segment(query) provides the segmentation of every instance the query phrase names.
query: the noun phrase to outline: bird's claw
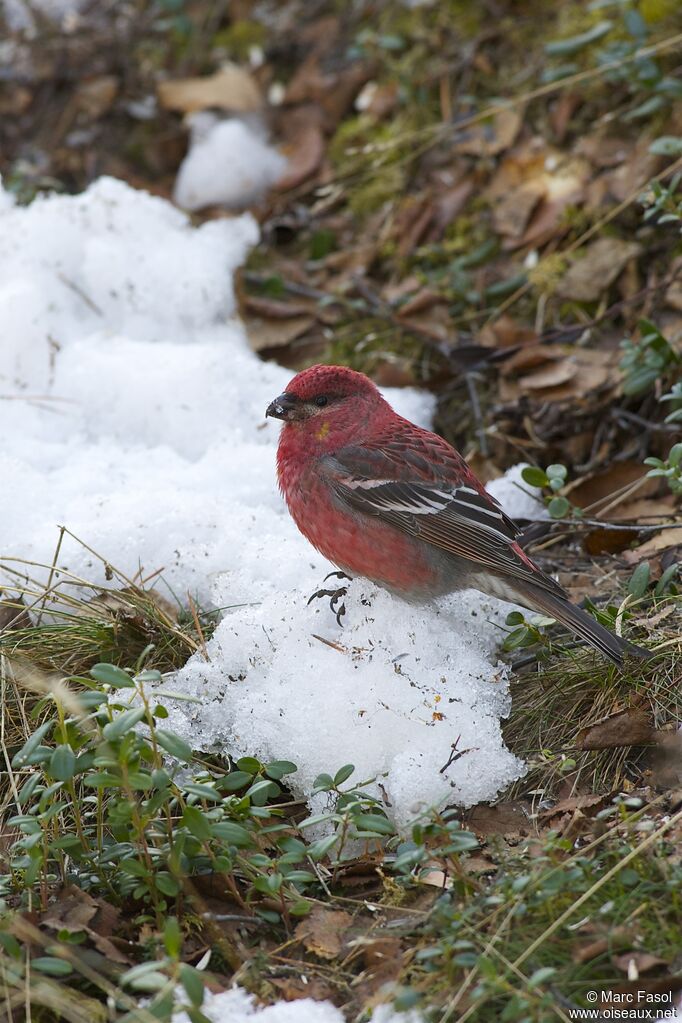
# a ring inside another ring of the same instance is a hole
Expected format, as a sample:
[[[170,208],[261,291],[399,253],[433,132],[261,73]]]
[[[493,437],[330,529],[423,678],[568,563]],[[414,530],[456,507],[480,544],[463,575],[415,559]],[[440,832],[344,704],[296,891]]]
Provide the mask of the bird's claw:
[[[336,617],[338,626],[342,626],[342,619],[346,612],[345,602],[339,605],[339,601],[347,594],[347,586],[341,586],[335,589],[327,588],[322,588],[313,593],[308,600],[308,606],[313,600],[325,597],[329,597],[329,605],[332,612]],[[333,571],[327,575],[323,581],[333,577],[350,581],[350,577],[340,571]]]

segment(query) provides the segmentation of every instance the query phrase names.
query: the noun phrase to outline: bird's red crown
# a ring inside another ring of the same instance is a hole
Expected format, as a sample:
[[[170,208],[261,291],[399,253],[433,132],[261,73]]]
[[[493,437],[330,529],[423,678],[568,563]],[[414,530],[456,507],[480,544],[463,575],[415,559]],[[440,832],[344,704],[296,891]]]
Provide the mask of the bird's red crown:
[[[286,388],[286,393],[291,394],[304,401],[312,399],[320,393],[332,394],[341,397],[357,394],[366,394],[377,393],[377,389],[371,380],[363,374],[344,366],[315,365],[295,375]]]

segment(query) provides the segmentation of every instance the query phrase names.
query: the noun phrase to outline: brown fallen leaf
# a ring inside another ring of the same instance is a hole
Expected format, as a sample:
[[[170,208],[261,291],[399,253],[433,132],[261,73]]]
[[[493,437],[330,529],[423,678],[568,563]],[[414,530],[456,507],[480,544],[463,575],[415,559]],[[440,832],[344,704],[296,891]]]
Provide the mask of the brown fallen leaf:
[[[637,975],[631,979],[637,979],[638,974],[648,972],[658,967],[668,965],[668,960],[646,952],[636,951],[631,951],[612,957],[612,961],[615,966],[630,977],[634,971]]]
[[[579,252],[557,286],[557,294],[570,300],[584,302],[597,301],[605,290],[615,281],[629,261],[637,257],[641,251],[641,246],[635,242],[630,242],[616,238],[601,238],[589,245]]]
[[[281,151],[287,157],[287,169],[284,175],[276,184],[276,189],[283,192],[297,187],[318,171],[325,153],[325,143],[318,109],[308,104],[286,112],[286,116],[278,122],[282,139]]]
[[[577,363],[568,359],[562,359],[546,365],[541,369],[533,373],[519,378],[517,382],[519,387],[523,390],[528,391],[544,390],[548,388],[553,388],[570,380],[576,375],[578,368]]]
[[[566,486],[565,493],[573,503],[584,509],[589,509],[599,504],[608,505],[621,492],[641,481],[637,489],[637,496],[641,497],[654,492],[659,487],[655,479],[645,479],[646,467],[634,460],[625,460],[620,462],[615,462],[604,468],[573,481]],[[605,517],[612,518],[616,511],[615,507],[606,513]],[[624,504],[629,498],[625,496]]]
[[[458,152],[474,156],[494,156],[510,148],[517,136],[522,124],[522,112],[518,109],[510,109],[499,111],[488,121],[476,124],[462,130],[459,138],[455,143],[453,148]]]
[[[581,729],[576,738],[576,747],[581,750],[592,750],[628,746],[652,745],[655,741],[655,732],[649,711],[639,707],[630,707],[623,711],[611,715],[600,721]]]
[[[559,814],[573,811],[578,809],[585,813],[590,810],[596,812],[606,804],[608,796],[592,794],[585,794],[565,798],[560,800],[552,807],[542,811],[539,815],[540,819],[548,819]]]
[[[500,834],[527,835],[529,830],[529,822],[530,804],[520,800],[491,805],[479,804],[466,812],[463,823],[466,828],[481,836]]]
[[[493,210],[493,226],[498,233],[506,237],[517,238],[523,234],[530,218],[538,204],[545,195],[545,190],[542,182],[535,182],[531,181],[506,194]]]
[[[30,615],[26,607],[22,594],[9,595],[3,596],[3,591],[0,590],[0,632],[14,630],[32,628],[32,622]]]
[[[61,891],[56,902],[50,908],[41,921],[44,926],[55,931],[67,930],[75,933],[84,932],[98,951],[110,961],[126,965],[130,963],[130,959],[120,951],[110,939],[119,923],[120,915],[116,908],[102,900],[96,899],[74,885],[69,885]]]
[[[252,350],[259,353],[271,350],[284,348],[311,328],[315,322],[315,318],[309,315],[302,315],[294,316],[284,319],[273,319],[256,316],[246,315],[244,319],[248,340]]]
[[[682,526],[669,529],[663,530],[651,538],[634,550],[626,551],[623,556],[624,560],[629,564],[635,564],[641,561],[649,558],[660,551],[675,547],[682,545]]]
[[[227,63],[212,75],[201,77],[165,81],[158,83],[157,90],[160,105],[166,109],[187,113],[213,108],[240,113],[253,113],[258,111],[264,106],[260,88],[250,73],[236,64]]]
[[[343,910],[329,910],[318,906],[295,928],[295,937],[303,943],[307,950],[322,959],[333,959],[338,956],[348,936],[347,932],[354,919]]]
[[[609,931],[608,935],[598,938],[581,947],[576,948],[573,953],[573,961],[577,963],[584,963],[592,960],[614,948],[622,947],[632,941],[632,931],[625,927],[618,927]]]
[[[101,75],[94,78],[84,80],[78,87],[74,95],[74,100],[79,111],[89,120],[96,120],[109,111],[118,93],[120,84],[118,76],[112,75]]]
[[[250,313],[270,319],[284,320],[302,316],[310,316],[314,310],[314,301],[307,302],[297,301],[289,302],[271,298],[246,294],[244,298],[244,306]]]

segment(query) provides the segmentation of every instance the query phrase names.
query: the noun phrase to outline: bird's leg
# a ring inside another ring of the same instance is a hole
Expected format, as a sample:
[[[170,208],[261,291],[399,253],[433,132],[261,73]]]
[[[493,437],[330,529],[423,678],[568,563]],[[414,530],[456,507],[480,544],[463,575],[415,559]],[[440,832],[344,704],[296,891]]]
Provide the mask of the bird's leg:
[[[308,606],[313,600],[325,597],[330,597],[329,604],[331,610],[335,615],[340,627],[342,624],[341,618],[346,614],[345,603],[341,603],[339,607],[339,601],[347,594],[347,586],[340,586],[336,589],[328,588],[322,588],[313,593],[308,600]],[[349,582],[353,580],[345,573],[341,571],[332,571],[324,578],[323,582],[326,582],[329,578],[335,577],[340,580],[344,579]]]

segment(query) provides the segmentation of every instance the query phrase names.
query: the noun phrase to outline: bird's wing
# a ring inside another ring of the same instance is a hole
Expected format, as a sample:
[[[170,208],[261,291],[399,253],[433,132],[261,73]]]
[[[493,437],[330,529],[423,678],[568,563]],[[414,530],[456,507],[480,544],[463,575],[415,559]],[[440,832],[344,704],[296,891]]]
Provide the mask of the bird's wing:
[[[430,478],[423,478],[423,472],[412,469],[401,452],[389,449],[353,446],[344,448],[323,460],[323,470],[338,500],[354,512],[377,517],[424,542],[471,563],[474,570],[512,576],[558,594],[564,591],[535,567],[516,542],[520,529],[505,513],[497,502],[480,487],[471,485],[474,481],[468,469],[458,465],[454,474],[451,465],[429,462]]]

